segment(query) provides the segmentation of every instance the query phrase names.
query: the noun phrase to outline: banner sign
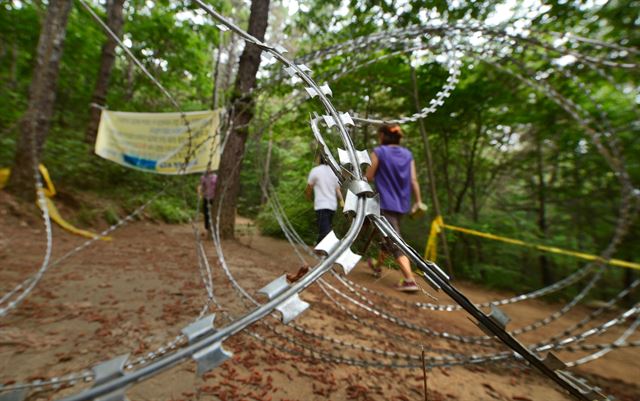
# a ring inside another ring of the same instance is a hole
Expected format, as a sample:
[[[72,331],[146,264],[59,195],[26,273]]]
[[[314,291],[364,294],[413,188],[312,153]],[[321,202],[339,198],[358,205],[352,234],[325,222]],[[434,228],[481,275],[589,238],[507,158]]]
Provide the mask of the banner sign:
[[[211,170],[217,170],[220,159],[219,139],[216,133],[220,117],[220,110],[210,111],[186,112],[183,119],[181,113],[145,113],[123,112],[103,110],[101,116],[95,147],[95,154],[127,167],[160,174],[181,174],[205,172],[211,158]],[[188,122],[189,130],[185,123],[185,117]],[[188,164],[184,164],[188,155]]]

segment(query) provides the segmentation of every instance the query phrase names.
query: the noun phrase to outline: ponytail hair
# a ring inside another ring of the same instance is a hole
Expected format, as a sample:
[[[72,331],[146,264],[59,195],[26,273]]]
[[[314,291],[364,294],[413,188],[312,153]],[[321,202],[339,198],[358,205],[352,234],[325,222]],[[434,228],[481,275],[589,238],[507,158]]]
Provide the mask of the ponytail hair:
[[[382,136],[382,145],[399,145],[400,141],[403,136],[403,132],[398,124],[385,124],[379,127],[378,133]]]

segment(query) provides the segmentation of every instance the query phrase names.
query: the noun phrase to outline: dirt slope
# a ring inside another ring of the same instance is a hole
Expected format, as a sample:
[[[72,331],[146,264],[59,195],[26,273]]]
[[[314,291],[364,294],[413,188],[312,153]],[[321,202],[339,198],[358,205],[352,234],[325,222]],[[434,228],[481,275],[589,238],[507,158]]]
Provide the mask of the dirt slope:
[[[49,270],[32,295],[10,316],[0,320],[0,383],[46,378],[78,370],[127,352],[139,357],[167,343],[196,317],[206,299],[198,268],[193,231],[190,225],[175,226],[136,221],[115,232],[113,242],[99,242]],[[234,353],[233,359],[201,378],[197,378],[192,360],[128,390],[130,400],[424,400],[422,370],[414,369],[368,368],[321,362],[308,357],[308,352],[274,334],[267,326],[255,324],[250,331],[268,339],[276,348],[242,332],[223,344]],[[313,306],[294,322],[319,334],[383,350],[420,354],[417,344],[423,344],[429,356],[441,353],[486,353],[504,349],[500,346],[484,348],[446,341],[393,325],[387,321],[339,301],[360,318],[356,321],[343,312],[314,285],[301,296]],[[428,373],[428,400],[567,400],[572,399],[545,378],[514,361],[506,364],[432,369]],[[228,263],[238,282],[252,294],[282,273],[296,270],[300,263],[287,242],[259,236],[245,227],[239,240],[223,243]],[[2,294],[35,271],[41,262],[44,249],[44,230],[37,218],[17,217],[5,203],[0,209],[0,289]],[[640,367],[639,349],[616,350],[600,360],[577,369],[621,400],[640,400],[640,388],[635,384]],[[371,295],[372,302],[402,319],[435,330],[468,335],[482,335],[463,312],[433,312],[418,310],[389,299]],[[270,325],[313,350],[342,357],[390,361],[381,357],[351,349],[338,347],[302,334],[270,317]],[[226,311],[236,316],[247,310],[217,265],[214,247],[209,241],[205,247],[214,272],[214,291]],[[393,271],[376,281],[364,265],[356,268],[349,278],[391,297],[412,301],[430,302],[428,296],[400,294],[390,289],[398,278]],[[562,306],[533,301],[504,308],[513,318],[512,329],[545,317]],[[544,339],[583,317],[589,311],[580,307],[562,320],[521,337],[527,343]],[[54,260],[84,241],[54,227]],[[456,283],[473,301],[481,301],[510,296],[461,283]],[[72,388],[31,394],[33,400],[55,399],[78,390]],[[595,338],[595,342],[609,342],[623,331],[617,328],[609,334]],[[564,360],[576,359],[578,354],[560,353]],[[435,294],[441,303],[451,303],[444,295]],[[217,322],[225,322],[219,310]],[[337,288],[337,280],[326,277]]]

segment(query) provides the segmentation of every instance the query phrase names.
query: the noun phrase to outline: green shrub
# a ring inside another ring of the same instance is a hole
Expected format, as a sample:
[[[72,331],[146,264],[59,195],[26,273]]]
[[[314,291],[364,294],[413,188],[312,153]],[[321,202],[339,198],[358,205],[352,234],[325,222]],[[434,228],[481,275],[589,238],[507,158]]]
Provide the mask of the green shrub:
[[[169,223],[183,223],[190,220],[191,214],[185,204],[178,199],[172,198],[160,198],[151,204],[148,209],[149,216],[154,219]]]
[[[104,210],[103,211],[102,216],[105,221],[109,224],[111,225],[115,224],[119,221],[120,217],[119,218],[118,214],[114,208],[110,206],[109,206]]]

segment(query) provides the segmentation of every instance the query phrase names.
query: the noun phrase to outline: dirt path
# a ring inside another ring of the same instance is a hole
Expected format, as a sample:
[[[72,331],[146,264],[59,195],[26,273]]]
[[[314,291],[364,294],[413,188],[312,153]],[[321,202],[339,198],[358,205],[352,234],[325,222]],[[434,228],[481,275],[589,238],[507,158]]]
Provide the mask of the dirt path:
[[[207,298],[198,271],[192,227],[135,222],[117,231],[112,242],[99,242],[50,270],[31,296],[8,317],[0,321],[0,383],[51,377],[83,368],[125,353],[141,356],[167,343],[197,316]],[[275,348],[243,332],[223,344],[234,353],[233,359],[199,379],[195,376],[195,363],[189,361],[128,390],[130,400],[424,400],[421,369],[369,368],[322,362],[309,358],[309,352],[275,334],[267,327],[258,323],[250,331],[267,339]],[[318,334],[388,351],[421,354],[416,344],[423,344],[429,356],[454,353],[478,354],[505,349],[499,346],[486,348],[447,341],[402,328],[342,302],[358,320],[344,313],[314,285],[301,296],[312,305],[295,323]],[[428,400],[571,400],[547,379],[517,363],[433,369],[428,372]],[[300,264],[287,242],[259,236],[242,229],[240,240],[224,242],[224,252],[234,277],[254,296],[257,290],[283,273],[294,271]],[[41,262],[45,237],[38,219],[17,218],[6,208],[0,208],[0,289],[2,293],[34,272]],[[577,370],[622,400],[640,400],[640,388],[635,384],[640,367],[640,350],[623,348]],[[372,295],[371,301],[406,321],[432,329],[467,335],[482,335],[463,312],[431,312],[419,310]],[[298,332],[269,317],[270,326],[317,352],[344,357],[390,362],[384,358],[348,348],[336,347]],[[214,271],[214,291],[227,312],[237,316],[247,310],[218,267],[214,247],[209,241],[205,247]],[[378,281],[361,265],[348,278],[389,296],[410,301],[430,302],[427,296],[396,293],[390,288],[398,278],[393,271]],[[562,306],[533,301],[504,308],[514,318],[510,329],[534,322]],[[521,337],[525,344],[544,339],[583,317],[589,311],[580,307],[562,320]],[[54,227],[54,260],[83,241]],[[510,296],[462,283],[456,283],[475,302]],[[78,388],[32,394],[31,400],[54,399],[75,392]],[[595,343],[612,340],[623,331],[617,329],[595,339]],[[559,353],[563,360],[577,359],[578,354]],[[451,303],[447,297],[436,293],[441,303]],[[340,286],[334,278],[326,277],[333,286]],[[216,320],[224,324],[220,311]]]

